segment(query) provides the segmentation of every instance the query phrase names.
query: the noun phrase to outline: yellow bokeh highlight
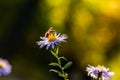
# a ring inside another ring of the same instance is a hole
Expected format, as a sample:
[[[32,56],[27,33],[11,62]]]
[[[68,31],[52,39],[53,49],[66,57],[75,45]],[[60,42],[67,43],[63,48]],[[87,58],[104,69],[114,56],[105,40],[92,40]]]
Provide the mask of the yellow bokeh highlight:
[[[113,57],[115,58],[112,60],[111,61],[109,64],[110,64],[110,71],[113,71],[115,73],[112,80],[116,80],[120,79],[120,50],[118,53],[119,55]],[[113,54],[115,54],[114,52]]]
[[[80,61],[83,66],[87,65],[88,64],[101,65],[103,65],[105,58],[103,55],[104,55],[102,51],[95,49],[97,50],[94,49],[89,50],[87,51],[85,56],[84,57],[82,63],[80,59]]]
[[[59,6],[65,4],[63,3],[67,1],[62,0],[46,0],[46,3],[50,6],[54,7]]]
[[[119,15],[120,11],[120,1],[118,0],[84,0],[83,2],[91,7],[91,9],[95,11],[96,13],[100,13],[110,17],[119,19],[120,17],[120,13]]]
[[[112,17],[118,18],[119,17],[120,19],[120,13],[119,15],[120,11],[120,1],[112,0],[108,0],[110,1],[105,1],[101,3],[100,8],[101,6],[101,11],[106,15]]]
[[[73,23],[76,25],[78,25],[82,28],[80,29],[86,30],[87,28],[93,20],[93,18],[89,12],[84,8],[80,8],[79,10],[75,10],[75,12],[73,18],[74,16],[73,21],[74,19]]]
[[[63,25],[66,17],[67,17],[69,4],[70,2],[70,0],[46,0],[46,4],[50,7],[48,15],[48,18],[50,22],[50,24],[52,24],[60,26],[65,26]]]
[[[115,34],[115,33],[109,30],[109,27],[104,25],[104,26],[101,27],[96,30],[96,32],[89,37],[90,41],[90,44],[91,42],[93,46],[94,45],[96,47],[102,48],[100,47],[104,48],[107,47],[107,46],[112,40]]]
[[[75,11],[74,15],[73,16],[73,24],[74,28],[73,26],[72,29],[74,37],[77,41],[80,41],[85,38],[83,37],[86,37],[85,34],[86,36],[86,32],[89,26],[93,21],[93,17],[92,16],[85,8],[81,8],[81,9]],[[79,36],[78,37],[78,35],[79,35]],[[83,36],[83,35],[84,35],[85,36]],[[78,40],[78,38],[79,38],[79,39]],[[81,38],[81,39],[80,40],[80,38]]]
[[[62,24],[65,18],[66,14],[66,10],[64,8],[58,7],[53,9],[52,9],[49,14],[49,18],[51,23],[53,24],[60,25]]]

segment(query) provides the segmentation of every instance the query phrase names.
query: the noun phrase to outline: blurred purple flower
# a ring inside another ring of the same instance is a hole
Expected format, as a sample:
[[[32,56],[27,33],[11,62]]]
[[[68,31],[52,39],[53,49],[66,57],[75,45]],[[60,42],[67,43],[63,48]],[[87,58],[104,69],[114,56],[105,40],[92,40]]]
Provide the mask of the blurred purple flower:
[[[46,46],[47,51],[51,45],[52,48],[55,48],[55,45],[57,45],[62,42],[66,42],[65,39],[67,39],[67,35],[65,34],[60,35],[60,33],[58,34],[57,35],[56,31],[51,28],[46,32],[44,37],[39,37],[43,40],[37,42],[37,43],[40,47],[41,48],[45,46]]]
[[[114,74],[114,72],[108,72],[109,68],[104,68],[106,67],[102,66],[99,65],[95,67],[90,65],[88,65],[88,67],[86,69],[87,73],[88,71],[88,76],[91,76],[92,78],[106,80],[110,80]]]
[[[11,73],[11,66],[8,61],[1,58],[0,59],[0,75],[7,75]]]

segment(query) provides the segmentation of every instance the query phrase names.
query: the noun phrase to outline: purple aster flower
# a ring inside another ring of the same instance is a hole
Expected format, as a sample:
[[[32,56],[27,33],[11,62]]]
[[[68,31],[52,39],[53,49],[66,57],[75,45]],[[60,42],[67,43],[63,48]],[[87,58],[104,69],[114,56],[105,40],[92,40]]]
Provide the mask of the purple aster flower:
[[[0,75],[6,75],[10,74],[11,70],[11,66],[8,61],[1,58],[0,59]]]
[[[106,80],[110,80],[114,74],[114,72],[108,72],[109,70],[109,68],[104,68],[106,67],[102,66],[99,65],[95,67],[90,65],[88,65],[88,67],[86,69],[87,73],[88,71],[88,76],[91,76],[92,78]]]
[[[62,42],[66,42],[65,39],[67,39],[67,35],[65,34],[61,34],[63,35],[59,34],[61,33],[57,34],[56,31],[51,28],[46,32],[44,37],[39,37],[43,40],[37,42],[37,43],[40,47],[41,48],[45,46],[46,46],[47,51],[51,45],[52,48],[55,48],[55,45],[57,45]]]

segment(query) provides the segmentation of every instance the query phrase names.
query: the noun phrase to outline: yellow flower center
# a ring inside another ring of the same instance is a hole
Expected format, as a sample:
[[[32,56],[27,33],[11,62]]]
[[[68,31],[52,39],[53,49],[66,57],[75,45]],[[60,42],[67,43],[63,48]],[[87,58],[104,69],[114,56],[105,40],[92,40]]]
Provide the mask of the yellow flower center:
[[[49,34],[47,38],[49,42],[56,40],[56,36],[55,35],[51,33],[52,34]]]
[[[0,68],[4,67],[3,66],[3,63],[0,63]]]
[[[98,65],[98,68],[102,69],[106,67]]]

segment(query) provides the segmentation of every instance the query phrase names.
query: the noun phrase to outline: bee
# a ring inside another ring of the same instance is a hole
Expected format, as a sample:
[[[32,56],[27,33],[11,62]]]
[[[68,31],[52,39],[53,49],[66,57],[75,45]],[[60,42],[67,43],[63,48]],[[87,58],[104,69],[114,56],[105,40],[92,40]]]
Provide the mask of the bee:
[[[56,32],[56,31],[52,29],[52,28],[51,26],[45,34],[45,37],[48,38],[50,37],[48,36],[52,36],[50,35],[55,36]]]

